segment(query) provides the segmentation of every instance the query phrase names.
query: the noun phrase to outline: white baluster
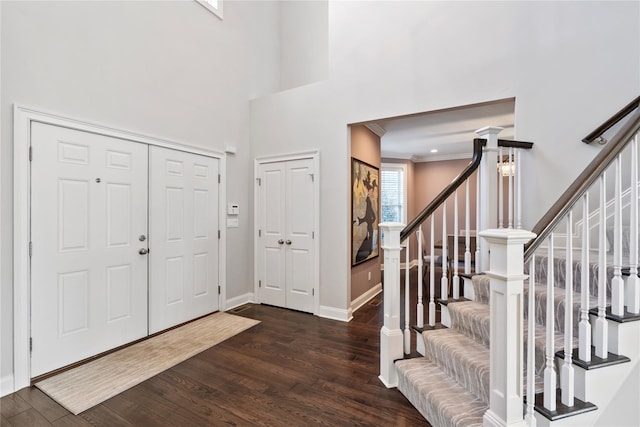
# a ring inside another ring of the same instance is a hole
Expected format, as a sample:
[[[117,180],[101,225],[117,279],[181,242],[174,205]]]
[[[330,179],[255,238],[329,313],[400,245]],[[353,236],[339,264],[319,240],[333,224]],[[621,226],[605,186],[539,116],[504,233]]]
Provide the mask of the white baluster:
[[[498,165],[498,201],[498,228],[503,228],[504,220],[504,178],[502,173],[503,159],[503,148],[499,146]]]
[[[589,258],[590,244],[589,207],[589,202],[588,191],[583,195],[583,218],[582,241],[581,281],[581,316],[579,326],[579,358],[584,361],[590,362],[591,358],[591,324],[589,320],[589,295],[590,267]]]
[[[446,300],[448,299],[448,280],[447,275],[448,271],[447,269],[448,263],[447,232],[446,209],[446,199],[443,203],[442,220],[442,260],[441,264],[442,266],[441,289],[441,299]]]
[[[435,215],[432,214],[430,224],[430,282],[429,280],[430,288],[429,315],[429,326],[435,326],[436,308],[434,296],[435,294],[435,258],[434,254],[435,250],[435,245],[434,241],[435,235],[434,221]]]
[[[459,247],[458,236],[459,232],[458,217],[458,193],[457,188],[454,193],[454,237],[453,239],[454,245],[452,257],[453,263],[453,279],[452,277],[453,285],[452,283],[453,291],[453,299],[460,299],[460,286],[458,272],[458,259]]]
[[[470,179],[468,177],[465,183],[465,222],[465,243],[464,266],[464,274],[471,274],[471,264],[470,241],[470,206],[469,183]]]
[[[423,295],[423,254],[422,241],[423,239],[422,226],[420,226],[416,234],[418,243],[418,287],[417,291],[418,295],[417,310],[417,327],[423,328],[424,324],[424,318]]]
[[[514,152],[516,153],[515,168],[516,190],[516,229],[522,229],[522,192],[521,185],[522,187],[521,157],[522,149],[518,149]]]
[[[402,358],[403,354],[403,335],[400,329],[400,240],[400,233],[405,225],[398,223],[381,223],[380,227],[385,237],[383,241],[384,267],[384,282],[383,293],[384,313],[383,324],[380,334],[380,379],[388,388],[397,386],[397,372],[394,364],[395,360]]]
[[[544,372],[544,407],[550,411],[556,411],[556,373],[554,361],[555,356],[554,343],[554,313],[555,309],[554,302],[554,260],[553,241],[554,235],[552,232],[548,239],[547,279],[546,322],[546,355],[545,353],[546,361]]]
[[[527,402],[525,419],[529,426],[536,427],[536,420],[534,415],[535,395],[535,309],[535,254],[530,259],[529,278],[528,313],[527,356]]]
[[[611,284],[611,308],[612,314],[620,316],[624,315],[624,283],[621,275],[622,255],[622,224],[621,181],[621,171],[622,167],[620,154],[615,159],[615,184],[614,207],[614,211],[613,268],[613,276]]]
[[[475,228],[476,242],[475,259],[475,263],[474,272],[479,274],[482,270],[481,253],[481,242],[478,236],[481,229],[481,217],[480,219],[481,206],[480,199],[485,196],[481,192],[481,179],[480,175],[482,170],[479,168],[476,172],[476,221]]]
[[[514,181],[513,183],[514,175],[514,171],[513,152],[514,148],[510,146],[508,150],[509,162],[509,169],[508,186],[508,228],[513,228],[514,224],[513,219],[514,191]]]
[[[595,355],[601,358],[606,359],[608,355],[608,326],[605,318],[606,310],[606,272],[607,268],[606,257],[606,178],[604,172],[600,177],[600,202],[599,245],[598,278],[598,316],[595,323]]]
[[[626,300],[628,312],[636,314],[640,313],[640,278],[638,278],[638,238],[639,240],[638,226],[638,135],[636,135],[631,143],[631,187],[630,224],[630,258],[629,262],[630,268],[630,275],[627,282],[627,296]]]
[[[573,215],[570,210],[567,217],[566,242],[566,260],[565,283],[565,297],[564,336],[564,362],[561,371],[561,402],[566,406],[573,406],[575,394],[574,383],[575,379],[574,370],[572,362],[573,340],[573,245],[572,247],[573,231],[572,227]]]
[[[410,343],[411,342],[410,327],[410,266],[409,249],[410,243],[408,239],[405,242],[405,309],[404,342],[404,353],[408,355],[410,352]]]

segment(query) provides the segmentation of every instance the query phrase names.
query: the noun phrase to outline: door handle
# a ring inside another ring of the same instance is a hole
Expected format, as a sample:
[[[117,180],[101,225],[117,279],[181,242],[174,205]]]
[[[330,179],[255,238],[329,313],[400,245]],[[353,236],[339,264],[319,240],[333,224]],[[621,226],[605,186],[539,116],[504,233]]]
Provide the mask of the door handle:
[[[139,248],[139,254],[141,255],[145,255],[149,253],[149,249],[145,248],[141,248],[140,250]]]
[[[278,242],[278,244],[282,245],[283,243],[284,245],[284,240],[283,239],[279,239]]]
[[[286,244],[289,245],[293,244],[292,243],[292,241],[290,240],[286,240]]]

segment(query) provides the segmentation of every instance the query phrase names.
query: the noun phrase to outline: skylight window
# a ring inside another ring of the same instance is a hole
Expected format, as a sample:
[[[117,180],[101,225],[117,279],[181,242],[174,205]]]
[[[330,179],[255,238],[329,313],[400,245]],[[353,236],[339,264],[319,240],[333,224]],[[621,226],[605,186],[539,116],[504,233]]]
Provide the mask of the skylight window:
[[[221,19],[223,19],[223,1],[225,0],[195,0],[202,5],[211,12],[217,16]]]

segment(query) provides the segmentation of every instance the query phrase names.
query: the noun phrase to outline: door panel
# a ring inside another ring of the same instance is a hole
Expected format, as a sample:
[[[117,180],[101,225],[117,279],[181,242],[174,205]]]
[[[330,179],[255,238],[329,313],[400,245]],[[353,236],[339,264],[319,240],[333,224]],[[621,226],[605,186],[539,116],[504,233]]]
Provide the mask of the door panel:
[[[218,220],[218,183],[219,161],[213,158],[156,147],[150,147],[150,204],[151,208],[150,225],[150,332],[154,333],[218,310],[219,259]]]
[[[31,327],[33,343],[31,375],[36,376],[89,357],[147,335],[147,257],[138,254],[140,243],[136,237],[147,234],[147,145],[54,126],[34,123],[32,127],[31,141],[34,154],[31,171],[31,238],[33,245],[31,264]]]
[[[313,293],[314,273],[313,234],[315,197],[312,170],[313,163],[311,159],[262,164],[259,168],[261,183],[259,190],[259,226],[262,232],[258,257],[259,275],[262,285],[260,292],[260,302],[308,312],[314,312],[314,298]]]

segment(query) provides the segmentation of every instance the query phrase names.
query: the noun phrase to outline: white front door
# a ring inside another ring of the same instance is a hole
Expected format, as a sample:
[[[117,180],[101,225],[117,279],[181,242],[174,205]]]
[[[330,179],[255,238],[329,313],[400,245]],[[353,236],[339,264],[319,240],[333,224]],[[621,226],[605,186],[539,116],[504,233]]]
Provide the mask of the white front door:
[[[307,312],[314,312],[314,295],[313,291],[315,270],[314,257],[314,220],[315,192],[313,162],[312,158],[261,164],[259,170],[260,179],[259,194],[260,238],[258,260],[260,287],[260,302]]]
[[[218,310],[219,260],[218,187],[219,159],[156,147],[150,147],[150,287],[149,291],[150,333],[154,333]]]
[[[147,145],[60,127],[35,123],[32,127],[31,226],[32,255],[31,262],[31,330],[32,344],[31,377],[37,376],[132,341],[147,335],[147,256],[138,252],[148,246],[139,239],[147,234]]]

